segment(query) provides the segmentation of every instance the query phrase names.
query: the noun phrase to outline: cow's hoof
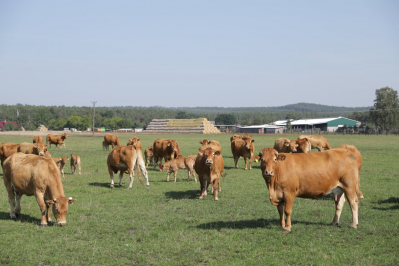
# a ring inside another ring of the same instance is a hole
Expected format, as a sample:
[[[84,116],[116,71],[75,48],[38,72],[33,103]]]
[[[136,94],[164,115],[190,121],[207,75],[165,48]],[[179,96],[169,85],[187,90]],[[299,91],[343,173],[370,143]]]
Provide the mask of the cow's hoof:
[[[218,201],[218,198],[213,199],[216,201]]]
[[[110,185],[111,190],[113,187],[114,189],[114,185]]]
[[[50,223],[53,223],[53,221],[51,219],[46,222]]]
[[[41,224],[41,227],[47,227],[47,224]]]
[[[10,215],[10,217],[12,220],[16,220],[18,218],[14,215],[15,216]]]
[[[122,184],[119,184],[119,187],[122,187]]]
[[[145,186],[147,187],[148,189],[150,185],[149,184]]]
[[[200,200],[203,200],[203,197],[199,197]]]
[[[20,213],[21,212],[16,212],[15,215],[17,217],[19,217]]]
[[[128,187],[128,189],[132,189],[132,187]]]

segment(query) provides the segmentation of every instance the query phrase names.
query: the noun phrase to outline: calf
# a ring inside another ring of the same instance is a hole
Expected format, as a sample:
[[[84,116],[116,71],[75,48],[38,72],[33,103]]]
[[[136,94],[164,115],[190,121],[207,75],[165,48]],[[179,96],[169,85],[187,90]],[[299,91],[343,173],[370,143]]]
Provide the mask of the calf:
[[[107,145],[107,143],[104,139],[102,143],[103,150],[104,150],[108,151],[109,149],[109,145]]]
[[[62,157],[60,158],[50,157],[56,164],[59,168],[63,178],[65,179],[64,172],[64,167],[68,159],[67,157]]]
[[[79,156],[77,155],[75,155],[71,154],[70,167],[71,165],[71,173],[73,174],[76,172],[76,168],[77,166],[79,170],[79,174],[81,174],[81,161]]]
[[[159,171],[167,171],[168,173],[167,178],[167,182],[169,182],[169,177],[172,172],[174,173],[174,182],[176,182],[176,175],[178,170],[181,169],[188,169],[188,177],[187,181],[190,181],[190,178],[191,174],[194,178],[196,183],[197,181],[193,168],[194,164],[195,166],[195,161],[197,156],[193,155],[189,155],[189,156],[185,158],[181,156],[164,163],[161,163],[159,167],[160,167]]]
[[[198,176],[200,183],[200,195],[199,199],[203,199],[203,197],[207,195],[207,189],[210,183],[212,183],[214,196],[214,200],[217,201],[218,199],[218,189],[217,189],[220,184],[220,177],[224,169],[224,161],[219,148],[216,146],[212,146],[210,145],[201,147],[198,153],[195,163],[195,170]]]
[[[41,222],[41,226],[46,226],[51,220],[49,209],[51,205],[53,213],[59,226],[66,225],[66,216],[68,208],[68,204],[72,204],[76,199],[65,197],[63,186],[61,180],[60,173],[54,161],[40,156],[29,154],[17,153],[5,160],[3,169],[4,173],[4,183],[8,193],[10,208],[10,215],[11,219],[15,219],[21,213],[21,197],[24,195],[30,196],[34,195],[39,206],[42,215]],[[17,205],[15,209],[15,194],[17,198]]]
[[[145,153],[144,151],[145,157],[146,167],[148,167],[149,163],[152,164],[153,164],[153,146],[148,147],[150,148],[145,149]]]
[[[236,138],[232,140],[231,144],[231,148],[233,152],[233,153],[235,168],[238,168],[238,160],[241,156],[244,158],[245,164],[245,171],[247,168],[247,159],[249,159],[249,167],[250,171],[252,169],[251,165],[252,157],[254,153],[255,149],[252,138],[248,135],[241,138]]]

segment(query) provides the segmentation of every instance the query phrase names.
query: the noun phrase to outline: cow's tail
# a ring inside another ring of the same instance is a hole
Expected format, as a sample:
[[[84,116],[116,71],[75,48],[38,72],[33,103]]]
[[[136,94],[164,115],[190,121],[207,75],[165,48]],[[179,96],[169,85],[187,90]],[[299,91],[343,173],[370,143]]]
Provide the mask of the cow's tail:
[[[139,166],[139,171],[141,170],[142,174],[143,172],[144,177],[146,180],[146,186],[149,187],[148,173],[146,169],[144,160],[142,155],[142,151],[139,149],[137,149],[136,152],[137,155],[136,164],[137,165]],[[140,173],[138,176],[140,182],[143,184]]]

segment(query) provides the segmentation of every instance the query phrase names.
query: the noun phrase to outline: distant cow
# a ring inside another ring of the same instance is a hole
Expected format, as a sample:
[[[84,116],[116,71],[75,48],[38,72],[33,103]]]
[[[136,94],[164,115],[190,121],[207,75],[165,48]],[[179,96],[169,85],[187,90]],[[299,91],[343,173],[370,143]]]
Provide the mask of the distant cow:
[[[59,168],[63,178],[65,179],[64,172],[64,167],[68,159],[67,157],[50,157],[56,164]]]
[[[269,190],[269,198],[272,204],[277,206],[280,218],[280,225],[283,229],[291,231],[291,213],[295,197],[308,198],[319,198],[331,193],[336,205],[336,211],[332,223],[333,225],[338,224],[345,200],[344,193],[348,200],[352,211],[352,227],[356,228],[358,224],[358,199],[359,169],[356,154],[349,149],[336,149],[319,153],[307,153],[279,154],[275,149],[267,148],[262,150],[259,154],[261,158],[261,169],[263,177]],[[284,212],[286,216],[286,221],[284,218]]]
[[[142,150],[142,145],[140,139],[135,136],[129,139],[127,144],[126,146],[132,145],[136,146],[136,149]]]
[[[215,145],[221,147],[220,143],[218,141],[214,140],[209,140],[203,139],[205,140],[198,142],[201,144],[203,145],[201,146],[211,145]]]
[[[107,145],[107,143],[104,139],[102,143],[103,150],[104,150],[108,151],[109,149],[109,145]]]
[[[217,201],[218,199],[218,185],[220,187],[220,177],[224,169],[224,161],[220,150],[217,146],[211,145],[207,145],[209,146],[204,146],[199,149],[197,157],[195,163],[195,170],[198,176],[200,183],[200,195],[199,199],[203,199],[204,196],[207,196],[207,191],[208,185],[212,183],[213,190],[214,196],[214,200]]]
[[[251,165],[252,157],[255,151],[255,147],[253,143],[255,141],[248,135],[241,138],[237,138],[233,139],[231,143],[231,147],[234,159],[235,168],[238,168],[238,160],[241,156],[244,158],[245,164],[245,169],[247,169],[247,159],[249,159],[249,169],[252,169]]]
[[[51,204],[54,217],[58,224],[62,226],[66,224],[66,216],[68,208],[68,204],[72,204],[76,199],[65,197],[60,175],[58,168],[54,161],[40,156],[29,154],[17,153],[5,160],[3,169],[4,173],[4,183],[8,193],[10,208],[10,215],[11,219],[15,219],[21,213],[21,199],[22,195],[30,196],[34,195],[39,205],[42,216],[41,221],[41,226],[47,226],[48,221],[52,223],[49,210]],[[17,197],[17,205],[15,209],[15,194]]]
[[[141,151],[136,151],[135,146],[131,145],[127,146],[118,146],[111,151],[108,156],[107,160],[108,170],[110,175],[111,181],[111,188],[115,187],[114,186],[113,174],[119,171],[120,173],[119,175],[120,179],[119,186],[122,186],[122,178],[125,171],[129,174],[130,178],[130,183],[128,188],[131,189],[132,187],[134,175],[134,169],[137,163],[138,164],[146,180],[146,186],[149,187],[148,176],[144,161],[142,157]]]
[[[19,146],[19,144],[12,143],[6,142],[2,142],[4,143],[0,144],[0,154],[1,166],[3,166],[3,162],[9,157],[15,153],[16,153]]]
[[[292,152],[291,149],[290,140],[285,138],[279,138],[275,141],[274,148],[274,149],[278,151],[280,153],[288,153]]]
[[[321,136],[305,135],[301,135],[297,138],[300,139],[306,138],[310,141],[312,150],[313,149],[316,148],[320,151],[333,149],[329,143],[326,138]]]
[[[167,171],[168,173],[167,178],[167,182],[169,182],[169,177],[172,172],[174,173],[174,182],[176,182],[176,175],[178,170],[181,169],[187,169],[188,171],[188,177],[187,181],[190,181],[190,178],[191,174],[194,178],[196,183],[197,181],[193,167],[195,165],[196,155],[189,155],[189,156],[185,158],[181,156],[164,163],[161,163],[159,167],[160,167],[159,171]]]
[[[79,174],[81,174],[81,161],[79,156],[77,155],[71,154],[70,167],[71,165],[71,174],[74,174],[76,171],[76,169],[78,166]]]
[[[146,167],[148,167],[149,163],[152,164],[153,164],[153,146],[151,146],[147,148],[144,153],[145,157]]]
[[[292,140],[290,142],[290,148],[291,152],[296,153],[306,153],[311,152],[311,145],[310,141],[306,138],[302,138],[304,139]]]
[[[46,137],[46,144],[48,145],[50,143],[49,147],[51,148],[51,144],[55,144],[57,148],[59,144],[61,149],[63,145],[66,149],[65,140],[68,135],[65,133],[61,135],[56,135],[48,134]]]
[[[176,140],[164,139],[158,139],[154,141],[153,148],[154,164],[154,168],[155,170],[158,163],[162,163],[163,158],[166,162],[172,159],[177,158],[177,156],[181,155],[181,152],[178,144]]]
[[[47,145],[42,143],[41,144],[35,143],[37,144],[27,143],[29,142],[24,142],[20,144],[17,149],[17,152],[21,152],[25,154],[33,154],[41,156],[45,156],[44,155],[47,150]]]
[[[42,144],[44,144],[44,141],[42,136],[38,135],[36,135],[35,137],[34,135],[33,142],[33,143]]]
[[[120,146],[120,144],[119,137],[115,135],[110,134],[106,134],[104,137],[104,139],[105,143],[103,143],[103,147],[106,146],[108,151],[109,148],[109,145],[112,145],[112,149],[116,146]]]

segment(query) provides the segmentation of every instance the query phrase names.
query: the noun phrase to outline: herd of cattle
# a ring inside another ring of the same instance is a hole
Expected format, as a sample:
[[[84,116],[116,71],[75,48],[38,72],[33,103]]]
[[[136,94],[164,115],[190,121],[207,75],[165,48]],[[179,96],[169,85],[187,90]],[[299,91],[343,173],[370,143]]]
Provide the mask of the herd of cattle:
[[[233,155],[235,168],[238,168],[238,159],[243,156],[245,163],[245,169],[251,169],[251,161],[261,162],[262,175],[269,190],[269,198],[272,204],[276,206],[280,217],[280,226],[286,230],[291,231],[291,215],[294,197],[311,198],[319,198],[331,193],[336,209],[332,224],[338,223],[345,200],[345,195],[352,211],[352,227],[356,228],[358,224],[358,200],[364,197],[360,189],[359,172],[362,166],[362,156],[355,146],[345,144],[333,149],[324,137],[302,135],[296,140],[281,138],[276,140],[273,148],[264,148],[256,156],[254,142],[251,135],[233,135],[230,139],[231,151]],[[68,157],[53,158],[47,150],[48,144],[63,147],[68,134],[54,135],[48,134],[45,145],[42,136],[34,136],[33,144],[25,142],[20,144],[4,142],[0,145],[0,158],[4,175],[3,179],[8,193],[10,206],[10,215],[13,220],[20,214],[21,209],[20,202],[22,195],[35,196],[42,214],[41,225],[45,226],[51,219],[49,212],[50,205],[58,225],[65,225],[68,205],[77,200],[65,197],[61,180]],[[141,174],[145,177],[147,187],[149,187],[147,167],[152,163],[155,170],[158,165],[160,171],[167,171],[167,182],[172,171],[176,183],[176,174],[179,169],[188,169],[188,182],[191,175],[197,183],[196,172],[200,183],[200,199],[207,195],[208,187],[211,183],[214,200],[218,201],[218,193],[221,189],[220,180],[224,170],[224,162],[220,142],[213,140],[203,140],[196,154],[183,157],[177,140],[158,139],[144,151],[145,161],[143,157],[141,141],[136,137],[130,138],[126,146],[121,145],[118,136],[106,133],[102,144],[104,150],[108,150],[110,144],[112,148],[107,158],[107,165],[111,180],[110,188],[114,187],[113,175],[119,173],[119,186],[122,186],[123,173],[129,174],[130,180],[128,188],[132,188],[135,168],[138,168],[138,176],[141,182]],[[70,165],[73,174],[77,166],[81,172],[80,156],[71,154]],[[309,152],[316,147],[320,152]],[[15,207],[15,194],[17,198],[17,206]]]

